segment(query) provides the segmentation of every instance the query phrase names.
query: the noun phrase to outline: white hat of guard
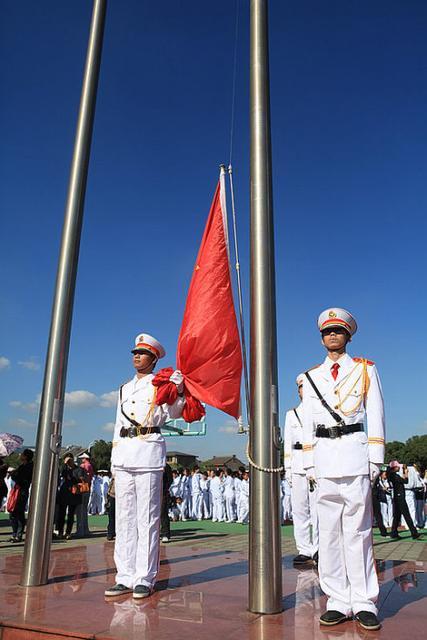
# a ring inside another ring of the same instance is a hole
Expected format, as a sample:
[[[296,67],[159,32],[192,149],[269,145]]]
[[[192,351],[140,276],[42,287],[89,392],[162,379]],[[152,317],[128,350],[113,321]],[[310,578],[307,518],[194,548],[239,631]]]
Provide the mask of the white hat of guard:
[[[304,379],[304,375],[305,374],[301,373],[296,377],[296,383],[298,387],[303,384]]]
[[[319,315],[318,322],[318,327],[320,331],[333,327],[343,327],[351,336],[355,334],[357,330],[357,324],[355,319],[347,310],[340,308],[328,308]]]
[[[136,336],[135,341],[135,346],[131,353],[133,353],[138,349],[146,350],[153,354],[158,359],[163,358],[166,354],[164,347],[152,336],[144,333],[141,333]]]

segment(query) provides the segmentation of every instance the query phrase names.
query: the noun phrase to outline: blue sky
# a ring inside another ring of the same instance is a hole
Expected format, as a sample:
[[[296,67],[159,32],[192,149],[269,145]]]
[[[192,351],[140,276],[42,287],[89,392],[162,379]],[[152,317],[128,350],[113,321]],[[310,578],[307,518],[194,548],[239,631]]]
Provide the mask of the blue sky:
[[[324,358],[315,322],[319,312],[331,304],[351,309],[360,324],[350,353],[367,356],[377,362],[385,393],[388,439],[402,439],[426,432],[425,382],[426,343],[423,321],[427,314],[425,289],[427,90],[427,4],[421,0],[360,2],[302,0],[298,2],[270,1],[270,44],[280,415],[295,402],[294,375]],[[63,435],[66,444],[111,437],[115,388],[132,375],[129,353],[135,335],[142,330],[159,337],[168,352],[164,365],[173,364],[186,293],[221,162],[228,163],[236,2],[160,1],[156,3],[111,0],[108,9],[77,283],[67,385],[68,392]],[[1,31],[0,188],[2,254],[0,280],[0,429],[24,435],[26,444],[34,444],[59,245],[92,3],[86,0],[25,2],[3,2]],[[233,160],[247,316],[249,252],[248,2],[240,0]],[[170,439],[168,447],[201,455],[233,453],[243,456],[246,440],[225,415],[209,409],[207,438]]]

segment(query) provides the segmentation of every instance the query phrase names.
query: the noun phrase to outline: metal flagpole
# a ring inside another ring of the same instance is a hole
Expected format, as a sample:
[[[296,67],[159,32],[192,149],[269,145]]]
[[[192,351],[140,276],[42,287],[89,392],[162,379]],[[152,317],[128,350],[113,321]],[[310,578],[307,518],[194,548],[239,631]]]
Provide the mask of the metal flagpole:
[[[33,476],[28,526],[25,544],[21,586],[35,586],[47,583],[57,478],[58,455],[61,444],[62,419],[73,306],[88,168],[104,29],[107,0],[94,0],[92,18],[73,156],[70,174],[55,292],[39,417],[34,472]]]
[[[277,360],[276,331],[275,276],[272,188],[268,43],[268,0],[251,0],[250,108],[251,136],[251,291],[250,363],[251,395],[250,452],[256,466],[252,465],[250,485],[249,564],[249,611],[270,614],[282,611],[281,568],[281,542],[279,510],[279,482],[280,434],[278,423]]]

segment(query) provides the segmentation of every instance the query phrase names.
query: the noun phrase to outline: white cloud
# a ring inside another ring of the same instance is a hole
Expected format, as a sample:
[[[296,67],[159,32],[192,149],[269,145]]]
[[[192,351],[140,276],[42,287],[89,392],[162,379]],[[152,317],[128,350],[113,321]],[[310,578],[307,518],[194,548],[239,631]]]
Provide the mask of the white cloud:
[[[115,423],[113,422],[109,422],[107,423],[101,427],[101,430],[107,432],[113,432],[115,427]]]
[[[63,426],[66,427],[74,427],[78,424],[77,423],[75,420],[71,419],[63,421]]]
[[[236,420],[228,420],[225,424],[219,427],[218,431],[222,433],[230,434],[234,434],[234,435],[238,433],[238,424]]]
[[[40,368],[40,363],[38,362],[36,357],[30,357],[28,360],[24,361],[18,361],[18,365],[22,366],[24,368],[33,371],[38,371]]]
[[[105,393],[100,396],[100,406],[103,407],[108,408],[112,408],[116,407],[118,395],[117,389],[108,393]]]
[[[65,393],[65,403],[68,408],[90,408],[99,405],[99,400],[97,396],[93,393],[85,390],[78,390],[74,391]]]
[[[33,422],[29,422],[28,420],[21,418],[16,418],[9,420],[9,424],[11,427],[18,428],[35,428],[37,423]]]
[[[38,410],[40,402],[40,397],[37,398],[36,402],[29,403],[25,403],[21,401],[18,400],[10,401],[8,405],[14,408],[18,408],[30,413],[34,413]]]
[[[3,356],[0,356],[0,371],[9,368],[11,363],[9,359]]]

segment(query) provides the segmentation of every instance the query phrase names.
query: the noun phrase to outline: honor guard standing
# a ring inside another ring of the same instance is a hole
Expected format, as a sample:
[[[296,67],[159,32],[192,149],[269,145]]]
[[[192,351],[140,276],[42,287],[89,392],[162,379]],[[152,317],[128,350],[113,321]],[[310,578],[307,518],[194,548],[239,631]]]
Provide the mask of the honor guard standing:
[[[166,461],[165,441],[161,433],[161,427],[167,420],[180,418],[185,400],[180,394],[173,405],[156,405],[156,389],[152,383],[154,367],[158,359],[164,357],[166,351],[157,340],[148,334],[138,334],[132,353],[136,376],[120,388],[112,450],[112,470],[115,477],[116,521],[116,536],[114,558],[117,570],[116,584],[105,592],[105,596],[116,596],[133,591],[133,597],[138,599],[150,596],[153,590],[158,570],[159,558],[159,538],[162,492],[162,476]],[[181,395],[183,388],[183,375],[176,370],[170,377]]]
[[[284,447],[284,464],[287,478],[291,487],[291,500],[295,542],[299,554],[293,560],[295,565],[305,564],[312,561],[317,562],[319,541],[317,507],[317,493],[316,482],[307,480],[303,457],[303,426],[302,419],[303,411],[301,402],[299,406],[287,412],[285,420]],[[296,380],[299,396],[302,401],[304,374],[300,374]]]
[[[321,586],[328,597],[327,610],[320,618],[321,625],[335,625],[353,616],[364,629],[378,629],[377,609],[375,605],[379,590],[373,555],[371,480],[377,476],[384,457],[384,413],[382,391],[375,363],[363,358],[352,358],[346,352],[346,346],[358,328],[356,322],[350,313],[340,308],[330,308],[319,314],[318,325],[327,354],[324,363],[304,373],[303,391],[304,463],[308,477],[315,477],[318,485],[319,549],[319,574]]]

